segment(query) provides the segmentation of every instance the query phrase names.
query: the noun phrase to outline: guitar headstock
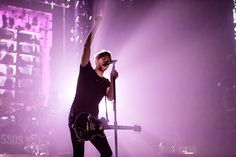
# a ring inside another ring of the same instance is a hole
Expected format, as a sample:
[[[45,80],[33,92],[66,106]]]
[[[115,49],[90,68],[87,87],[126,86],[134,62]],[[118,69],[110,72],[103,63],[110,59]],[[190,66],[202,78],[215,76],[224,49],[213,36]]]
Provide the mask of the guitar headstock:
[[[139,125],[134,124],[136,125],[133,126],[133,130],[137,132],[141,132],[141,126]]]

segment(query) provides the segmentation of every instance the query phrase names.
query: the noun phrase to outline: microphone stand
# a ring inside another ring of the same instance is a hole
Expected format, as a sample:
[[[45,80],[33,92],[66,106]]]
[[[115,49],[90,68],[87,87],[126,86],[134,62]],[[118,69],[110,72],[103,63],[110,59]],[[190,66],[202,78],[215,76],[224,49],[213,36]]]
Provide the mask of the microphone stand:
[[[118,157],[118,143],[117,128],[117,117],[116,102],[116,91],[115,78],[114,78],[110,81],[113,81],[114,99],[113,104],[114,118],[114,135],[115,149],[115,157]],[[116,62],[111,63],[113,64],[112,70],[113,69],[115,69],[115,64]]]

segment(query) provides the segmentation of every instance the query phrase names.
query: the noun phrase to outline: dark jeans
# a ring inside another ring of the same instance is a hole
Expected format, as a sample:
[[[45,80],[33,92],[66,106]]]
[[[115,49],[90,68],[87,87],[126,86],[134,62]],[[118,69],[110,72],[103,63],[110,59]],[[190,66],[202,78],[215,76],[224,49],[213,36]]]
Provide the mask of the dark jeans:
[[[95,147],[99,152],[100,153],[100,157],[111,157],[112,155],[112,151],[110,147],[106,137],[104,133],[103,132],[104,136],[96,136],[91,140],[90,141]],[[73,149],[73,157],[84,157],[84,146],[85,142],[83,141],[79,141],[76,136],[74,129],[73,129],[70,124],[69,126],[71,137],[71,138]]]

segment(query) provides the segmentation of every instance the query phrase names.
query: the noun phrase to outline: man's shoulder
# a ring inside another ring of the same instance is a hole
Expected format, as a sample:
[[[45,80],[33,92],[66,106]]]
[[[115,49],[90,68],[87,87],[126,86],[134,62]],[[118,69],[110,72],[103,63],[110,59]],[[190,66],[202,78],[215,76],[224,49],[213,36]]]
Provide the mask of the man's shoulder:
[[[87,70],[92,69],[91,62],[90,61],[85,65],[80,64],[80,70]]]

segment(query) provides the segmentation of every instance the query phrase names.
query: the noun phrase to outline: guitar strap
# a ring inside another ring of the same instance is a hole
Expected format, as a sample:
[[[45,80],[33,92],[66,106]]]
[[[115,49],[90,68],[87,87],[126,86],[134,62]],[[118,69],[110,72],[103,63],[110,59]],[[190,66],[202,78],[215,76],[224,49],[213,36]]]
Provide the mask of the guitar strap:
[[[105,95],[105,104],[106,116],[107,122],[109,122],[108,114],[107,107],[107,97]]]

